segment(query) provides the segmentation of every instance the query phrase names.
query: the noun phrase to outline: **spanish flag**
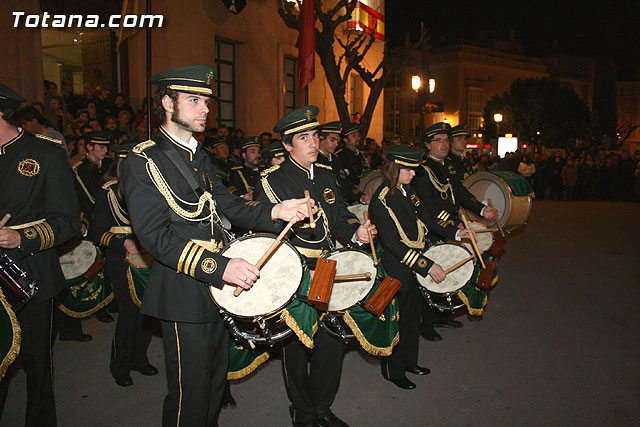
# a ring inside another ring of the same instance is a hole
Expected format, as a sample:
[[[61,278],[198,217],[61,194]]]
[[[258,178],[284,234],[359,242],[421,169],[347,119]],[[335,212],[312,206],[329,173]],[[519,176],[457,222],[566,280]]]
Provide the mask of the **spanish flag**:
[[[347,28],[350,30],[364,31],[369,34],[380,40],[385,40],[385,31],[384,16],[362,2],[358,1],[352,13],[351,18],[347,23]]]

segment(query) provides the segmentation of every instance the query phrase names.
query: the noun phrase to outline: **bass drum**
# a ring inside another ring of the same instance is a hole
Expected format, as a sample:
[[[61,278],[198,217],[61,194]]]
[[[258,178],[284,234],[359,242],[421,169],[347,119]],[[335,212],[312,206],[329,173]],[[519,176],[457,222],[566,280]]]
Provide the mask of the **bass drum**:
[[[504,231],[512,231],[525,224],[529,217],[531,210],[534,193],[526,179],[516,173],[510,172],[478,172],[468,177],[464,182],[464,186],[480,201],[491,199],[493,205],[498,211],[500,215],[499,219],[503,225]],[[492,225],[488,221],[487,224]]]
[[[381,170],[375,170],[363,176],[360,182],[359,189],[363,194],[368,195],[372,195],[383,182],[384,181],[383,176]]]
[[[210,294],[215,303],[219,306],[221,313],[232,333],[236,338],[254,343],[271,345],[290,336],[293,332],[282,318],[281,311],[294,300],[303,280],[305,265],[301,256],[289,242],[284,240],[260,270],[260,276],[251,289],[243,292],[237,297],[233,294],[237,286],[224,285],[220,288],[213,285],[209,286]],[[230,258],[241,258],[255,265],[276,238],[272,235],[260,233],[241,237],[232,241],[221,250],[221,254]]]

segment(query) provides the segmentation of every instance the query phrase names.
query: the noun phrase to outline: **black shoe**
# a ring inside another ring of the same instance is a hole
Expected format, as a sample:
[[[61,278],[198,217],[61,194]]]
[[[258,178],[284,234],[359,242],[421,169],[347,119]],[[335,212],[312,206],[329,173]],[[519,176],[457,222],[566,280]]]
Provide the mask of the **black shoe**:
[[[72,336],[66,336],[60,335],[59,338],[60,341],[66,341],[83,342],[87,342],[92,340],[92,336],[86,334],[80,333],[80,334]]]
[[[110,323],[114,321],[114,318],[104,309],[102,309],[95,313],[95,315],[96,319],[103,323]]]
[[[431,328],[423,328],[421,329],[421,333],[422,337],[429,341],[435,342],[439,341],[443,340],[442,339],[441,335],[438,334],[433,327],[429,327]]]
[[[451,328],[455,329],[463,327],[463,323],[459,321],[451,319],[447,317],[441,317],[431,322],[434,327]]]
[[[146,364],[145,366],[141,367],[132,367],[131,370],[136,371],[146,376],[152,376],[158,374],[158,370],[157,368],[150,364]]]
[[[132,386],[133,382],[131,377],[128,373],[124,374],[116,374],[112,373],[112,375],[117,385],[124,387]]]
[[[227,380],[225,383],[225,388],[223,393],[222,402],[221,404],[223,408],[228,407],[234,407],[236,406],[236,402],[233,396],[232,395],[230,388],[230,382]]]
[[[417,375],[426,375],[430,373],[430,369],[422,367],[421,367],[417,365],[413,367],[409,367],[405,370],[408,372]]]
[[[326,416],[318,418],[316,421],[317,425],[324,427],[349,427],[349,425],[330,412]]]
[[[404,378],[397,379],[391,378],[387,380],[389,381],[396,385],[397,387],[408,390],[411,390],[416,388],[416,384],[410,381],[408,378],[404,377]]]

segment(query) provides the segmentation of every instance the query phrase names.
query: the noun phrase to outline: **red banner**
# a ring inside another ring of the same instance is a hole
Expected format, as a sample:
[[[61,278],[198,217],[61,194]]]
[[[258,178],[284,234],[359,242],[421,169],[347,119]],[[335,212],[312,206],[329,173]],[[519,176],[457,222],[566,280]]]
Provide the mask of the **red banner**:
[[[303,0],[302,9],[300,19],[298,45],[298,79],[301,92],[315,78],[315,54],[316,44],[314,0]]]

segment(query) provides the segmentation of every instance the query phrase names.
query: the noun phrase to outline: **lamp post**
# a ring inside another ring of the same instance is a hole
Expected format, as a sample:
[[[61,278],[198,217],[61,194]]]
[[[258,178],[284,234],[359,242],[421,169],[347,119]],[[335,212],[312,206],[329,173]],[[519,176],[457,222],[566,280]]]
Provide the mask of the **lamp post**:
[[[500,123],[501,123],[503,119],[503,115],[500,113],[495,113],[493,117],[494,117],[494,121],[496,122],[497,128],[497,138],[499,138],[500,128]]]
[[[424,90],[421,90],[423,86],[422,83],[422,78],[418,75],[413,75],[411,78],[411,86],[413,90],[417,93],[417,100],[416,104],[419,110],[419,117],[418,138],[420,139],[424,130],[424,119],[425,109],[428,99],[429,94],[435,92],[436,79],[432,78],[427,79],[428,85],[428,91],[426,94]]]

